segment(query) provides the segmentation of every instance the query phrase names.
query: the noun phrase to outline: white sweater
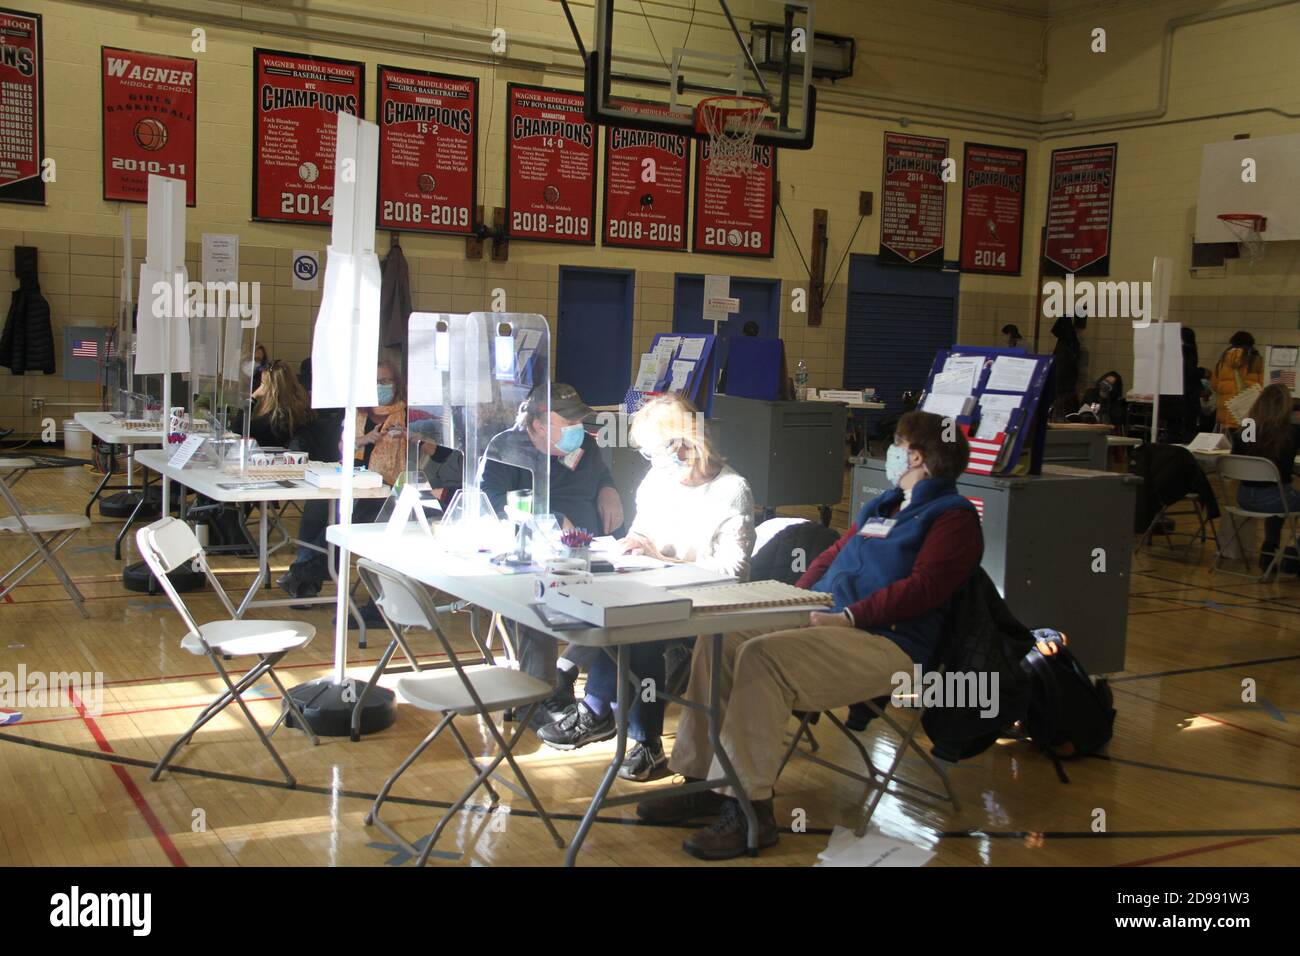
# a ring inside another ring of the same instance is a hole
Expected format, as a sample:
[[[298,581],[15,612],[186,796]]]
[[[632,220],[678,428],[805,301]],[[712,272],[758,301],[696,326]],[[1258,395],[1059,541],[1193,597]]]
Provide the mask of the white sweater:
[[[638,488],[636,496],[636,517],[628,533],[646,538],[666,557],[693,563],[747,580],[755,540],[752,493],[745,479],[725,465],[715,478],[699,486],[685,486],[675,475],[653,468]]]

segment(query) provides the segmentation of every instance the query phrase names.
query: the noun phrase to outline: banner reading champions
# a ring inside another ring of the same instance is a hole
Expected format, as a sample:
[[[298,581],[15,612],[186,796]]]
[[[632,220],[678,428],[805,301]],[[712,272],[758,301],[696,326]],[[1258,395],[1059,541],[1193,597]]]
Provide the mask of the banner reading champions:
[[[0,201],[45,204],[45,187],[41,167],[43,144],[43,72],[41,15],[0,8]]]
[[[104,47],[101,51],[103,198],[107,201],[148,202],[148,179],[151,174],[185,181],[187,206],[196,206],[197,109],[197,65],[196,60]]]
[[[962,272],[1019,275],[1021,270],[1023,225],[1027,155],[1024,149],[967,143],[964,156],[960,256],[960,268]]]
[[[476,79],[380,66],[378,73],[380,130],[377,228],[466,235],[475,230],[478,115],[478,83]]]
[[[596,150],[595,125],[585,120],[583,93],[510,84],[507,93],[507,157],[506,180],[507,233],[510,238],[591,245],[595,244]]]
[[[609,246],[685,251],[687,247],[687,220],[689,204],[689,137],[684,134],[610,126],[606,130],[602,244]],[[625,106],[646,114],[667,113],[669,108],[656,104],[627,102]]]
[[[253,219],[297,223],[329,224],[332,219],[337,112],[341,111],[364,117],[364,63],[260,49],[254,49],[254,108]]]

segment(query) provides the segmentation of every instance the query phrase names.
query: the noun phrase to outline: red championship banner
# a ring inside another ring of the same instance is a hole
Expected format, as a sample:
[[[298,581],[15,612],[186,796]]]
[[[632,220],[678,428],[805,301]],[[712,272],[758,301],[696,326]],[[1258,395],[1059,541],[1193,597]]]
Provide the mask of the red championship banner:
[[[377,228],[465,235],[475,230],[478,117],[478,83],[475,79],[381,66],[378,71],[379,161]]]
[[[776,151],[771,145],[755,144],[753,152],[753,166],[749,175],[718,175],[709,171],[709,142],[702,140],[696,143],[696,191],[692,250],[696,252],[770,258],[774,255],[774,241],[776,178]]]
[[[1045,244],[1043,252],[1042,273],[1052,275],[1108,275],[1117,144],[1088,147],[1054,150],[1051,155]]]
[[[649,249],[686,250],[689,200],[689,137],[683,134],[608,126],[606,134],[602,241],[604,245]],[[643,112],[667,112],[667,107],[639,103],[632,106]]]
[[[0,8],[0,201],[45,204],[45,184],[41,174],[43,142],[43,71],[41,15]]]
[[[187,206],[196,205],[197,64],[195,60],[105,47],[101,48],[103,172],[103,198],[107,201],[148,202],[148,177],[152,174],[185,181]]]
[[[258,220],[329,225],[332,218],[335,144],[337,124],[336,114],[340,111],[364,117],[364,63],[260,49],[254,49],[254,120],[253,219]]]
[[[508,84],[506,182],[507,234],[510,238],[595,245],[597,128],[584,117],[584,93]]]
[[[1016,148],[967,143],[964,150],[960,258],[960,268],[962,272],[1016,275],[1021,273],[1027,151]]]
[[[944,160],[948,157],[948,140],[886,132],[885,137],[881,222],[878,261],[891,264],[922,265],[940,269],[943,265],[946,201],[946,186],[942,177]]]

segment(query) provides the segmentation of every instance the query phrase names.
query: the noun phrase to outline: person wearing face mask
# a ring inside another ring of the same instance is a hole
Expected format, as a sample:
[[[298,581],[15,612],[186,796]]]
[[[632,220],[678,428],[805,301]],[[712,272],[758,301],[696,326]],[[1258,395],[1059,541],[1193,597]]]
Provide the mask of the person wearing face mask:
[[[531,470],[508,462],[547,464],[549,471],[550,511],[564,528],[580,528],[598,537],[620,530],[624,522],[622,504],[612,476],[595,438],[586,432],[582,421],[594,412],[571,385],[556,382],[550,386],[549,405],[546,387],[535,388],[522,406],[517,426],[491,439],[482,466],[480,487],[499,514],[504,514],[509,491],[533,490]],[[512,622],[522,671],[551,683],[556,681],[557,644],[552,638],[522,624]],[[557,696],[542,702],[534,713],[534,726],[540,726],[557,718],[572,697]]]
[[[895,675],[935,665],[940,654],[949,598],[979,565],[984,545],[975,506],[957,490],[956,482],[969,460],[969,446],[962,433],[938,415],[915,410],[902,416],[886,458],[886,474],[894,487],[865,504],[845,536],[813,562],[797,585],[833,595],[832,607],[811,614],[806,628],[725,635],[721,661],[713,661],[712,641],[696,641],[686,698],[702,703],[708,697],[712,667],[722,667],[723,715],[720,738],[758,818],[758,846],[774,846],[779,836],[772,798],[792,711],[824,711],[892,693]],[[637,815],[649,822],[674,825],[712,815],[713,823],[687,837],[682,849],[698,859],[719,860],[745,855],[747,823],[738,801],[717,791],[669,794],[641,802]],[[704,712],[685,708],[677,727],[670,768],[690,781],[720,776]]]
[[[753,495],[746,480],[725,464],[712,442],[697,407],[683,397],[671,393],[648,401],[633,418],[628,437],[652,466],[636,491],[637,515],[621,545],[624,553],[644,555],[671,563],[691,563],[747,581],[755,539]],[[572,749],[615,735],[613,703],[617,695],[616,663],[606,654],[588,655],[589,671],[584,701],[574,701],[556,723],[538,729],[540,739],[558,749]],[[651,779],[667,766],[661,739],[664,721],[665,700],[646,701],[636,694],[629,712],[629,736],[634,742],[619,771],[621,778],[642,781]],[[665,652],[674,641],[635,644],[631,650],[631,670],[641,680],[650,679],[662,688],[666,678]],[[579,662],[567,654],[560,663],[561,679],[571,688]]]
[[[1127,405],[1122,377],[1118,371],[1112,370],[1105,374],[1084,393],[1082,404],[1077,412],[1067,415],[1065,421],[1074,423],[1125,425],[1127,417]]]

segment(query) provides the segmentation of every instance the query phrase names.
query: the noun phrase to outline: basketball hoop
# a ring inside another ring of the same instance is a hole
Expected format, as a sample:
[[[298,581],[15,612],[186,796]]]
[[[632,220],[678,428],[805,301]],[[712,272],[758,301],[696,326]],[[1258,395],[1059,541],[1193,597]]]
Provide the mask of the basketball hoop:
[[[753,150],[757,133],[762,126],[768,107],[767,102],[761,98],[741,96],[716,96],[703,99],[695,106],[695,126],[698,133],[707,133],[710,145],[708,161],[710,172],[716,175],[749,175],[753,168]]]
[[[1231,213],[1227,214],[1219,214],[1217,218],[1225,223],[1236,237],[1241,254],[1251,266],[1256,264],[1264,255],[1264,242],[1261,235],[1266,226],[1266,217],[1256,214]]]

